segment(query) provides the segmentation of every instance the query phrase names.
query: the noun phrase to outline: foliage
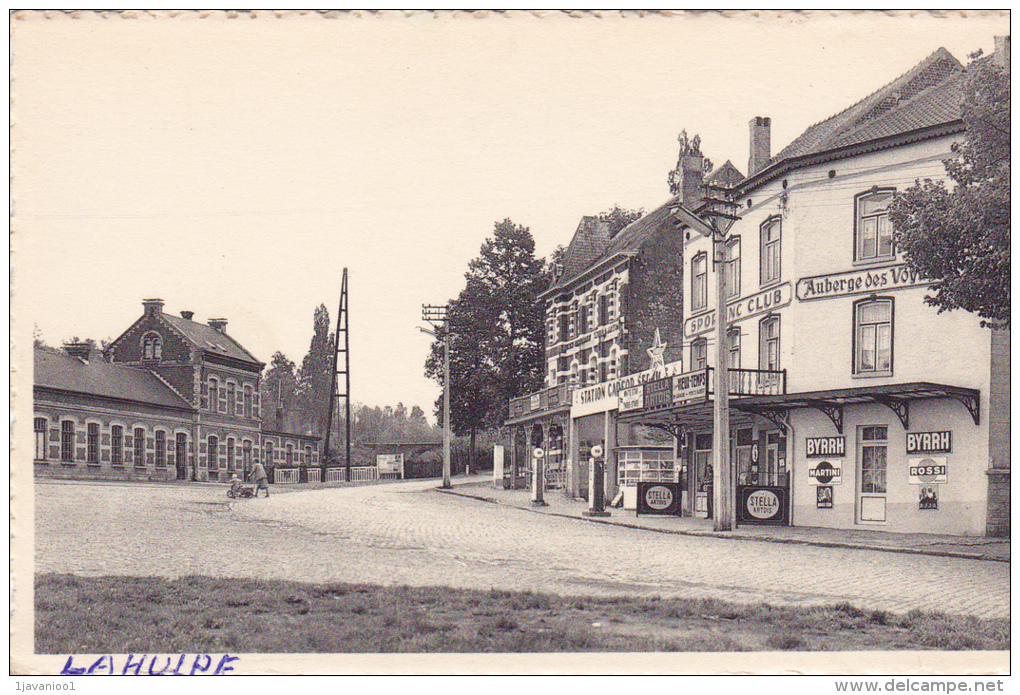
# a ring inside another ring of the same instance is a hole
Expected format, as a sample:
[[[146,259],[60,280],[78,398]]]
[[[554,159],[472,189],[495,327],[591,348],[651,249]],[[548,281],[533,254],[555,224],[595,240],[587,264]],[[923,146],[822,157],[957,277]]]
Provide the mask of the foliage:
[[[598,215],[599,220],[608,223],[609,233],[610,238],[615,237],[617,233],[627,226],[641,217],[644,213],[643,209],[633,210],[624,209],[615,204],[611,210],[603,212]]]
[[[926,296],[925,301],[942,311],[959,309],[978,314],[985,326],[1009,328],[1010,322],[1010,73],[986,58],[971,63],[965,74],[962,116],[967,129],[965,141],[955,148],[955,156],[943,163],[955,186],[951,189],[942,181],[924,180],[896,196],[890,210],[897,245],[907,264],[932,282],[933,295]]]
[[[273,354],[260,386],[261,415],[264,426],[269,430],[292,430],[298,428],[298,417],[296,405],[297,376],[295,363],[278,350]]]
[[[451,339],[451,426],[455,431],[473,433],[477,430],[500,426],[506,419],[510,399],[541,387],[543,370],[543,309],[536,297],[546,284],[545,264],[534,256],[534,240],[528,228],[505,219],[495,224],[492,236],[483,243],[478,257],[470,262],[464,290],[450,305]],[[443,384],[443,348],[441,338],[433,343],[425,368],[426,375]],[[440,423],[442,416],[441,395],[436,410]]]
[[[678,136],[679,150],[677,167],[668,172],[668,183],[671,194],[676,195],[679,191],[680,180],[679,175],[679,158],[685,155],[694,155],[703,156],[700,148],[701,142],[700,135],[696,134],[691,138],[689,138],[686,130],[682,130]],[[713,168],[713,163],[709,158],[703,157],[703,173],[707,174],[711,172]]]
[[[296,399],[298,407],[301,412],[302,430],[321,436],[325,434],[331,384],[334,340],[329,330],[330,320],[328,310],[321,303],[315,310],[313,318],[313,334],[308,352],[304,358],[298,376]]]

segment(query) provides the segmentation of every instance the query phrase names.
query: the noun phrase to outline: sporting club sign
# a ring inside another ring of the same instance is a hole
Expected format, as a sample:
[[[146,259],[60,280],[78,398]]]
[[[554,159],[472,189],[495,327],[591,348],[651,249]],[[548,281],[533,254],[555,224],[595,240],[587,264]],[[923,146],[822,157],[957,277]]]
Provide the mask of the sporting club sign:
[[[727,322],[732,323],[751,318],[788,305],[792,302],[792,289],[790,283],[784,283],[775,287],[744,297],[732,302],[727,305]],[[707,332],[715,328],[715,310],[687,318],[684,323],[684,338],[690,338]]]

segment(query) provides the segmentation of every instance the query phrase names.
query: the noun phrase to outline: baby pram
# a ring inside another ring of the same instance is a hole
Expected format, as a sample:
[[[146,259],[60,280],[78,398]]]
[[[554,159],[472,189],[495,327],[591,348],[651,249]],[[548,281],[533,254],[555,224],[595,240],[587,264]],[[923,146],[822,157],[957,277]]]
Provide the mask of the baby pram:
[[[254,498],[255,486],[246,485],[242,484],[235,474],[231,481],[231,485],[227,492],[227,496],[232,499],[241,498]]]

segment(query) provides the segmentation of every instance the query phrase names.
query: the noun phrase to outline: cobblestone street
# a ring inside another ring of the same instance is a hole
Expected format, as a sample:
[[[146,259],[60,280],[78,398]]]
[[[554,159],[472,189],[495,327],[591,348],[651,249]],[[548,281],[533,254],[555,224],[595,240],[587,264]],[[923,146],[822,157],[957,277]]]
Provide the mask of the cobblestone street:
[[[227,500],[225,486],[36,482],[36,571],[99,575],[145,575],[175,577],[193,574],[322,582],[332,581],[530,590],[566,594],[712,597],[742,602],[825,604],[849,601],[861,607],[904,612],[914,608],[991,617],[1009,617],[1009,564],[968,559],[663,534],[546,515],[437,492],[432,480],[345,488],[275,491],[269,499]]]

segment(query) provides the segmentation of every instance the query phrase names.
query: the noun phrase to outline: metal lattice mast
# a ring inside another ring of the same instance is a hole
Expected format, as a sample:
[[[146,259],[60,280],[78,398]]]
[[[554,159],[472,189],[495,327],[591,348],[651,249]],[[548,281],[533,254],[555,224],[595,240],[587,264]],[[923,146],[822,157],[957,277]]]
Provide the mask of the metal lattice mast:
[[[325,439],[324,458],[328,458],[333,428],[334,405],[342,397],[345,403],[345,461],[348,481],[350,476],[351,456],[350,374],[349,343],[348,270],[344,268],[343,273],[340,300],[337,316],[337,326],[335,332],[329,406]],[[340,393],[338,379],[340,375],[344,375],[344,391]],[[343,354],[343,362],[341,366],[340,354]]]

